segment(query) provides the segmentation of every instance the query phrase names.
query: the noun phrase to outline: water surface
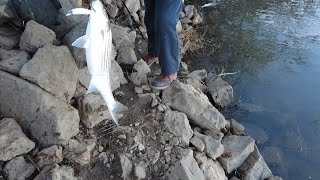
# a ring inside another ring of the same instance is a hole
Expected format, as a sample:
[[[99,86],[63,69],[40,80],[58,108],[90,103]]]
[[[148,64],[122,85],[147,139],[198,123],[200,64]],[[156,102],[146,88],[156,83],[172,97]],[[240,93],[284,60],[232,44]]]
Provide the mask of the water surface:
[[[286,179],[320,179],[320,41],[320,0],[298,1],[280,1],[266,0],[262,1],[242,0],[225,0],[215,7],[204,10],[206,25],[209,30],[208,38],[214,38],[220,46],[214,54],[209,57],[197,54],[189,55],[193,69],[205,68],[209,71],[214,70],[219,72],[222,68],[227,72],[240,72],[236,75],[225,77],[234,87],[236,100],[241,100],[242,103],[228,112],[233,117],[245,125],[247,133],[257,139],[260,150],[274,173]]]

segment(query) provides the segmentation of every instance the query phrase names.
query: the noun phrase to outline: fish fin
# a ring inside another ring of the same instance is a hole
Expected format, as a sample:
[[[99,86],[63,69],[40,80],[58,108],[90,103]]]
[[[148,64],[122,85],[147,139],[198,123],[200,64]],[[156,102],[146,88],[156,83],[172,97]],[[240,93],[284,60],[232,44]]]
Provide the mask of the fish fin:
[[[211,3],[206,3],[208,4],[203,4],[205,5],[201,6],[202,8],[211,7],[215,6],[217,4]]]
[[[95,85],[93,85],[92,81],[91,81],[88,88],[87,93],[87,94],[95,92],[99,92],[97,88],[96,89]]]
[[[87,15],[91,14],[91,10],[83,8],[77,8],[70,10],[66,15],[66,16],[75,15]]]
[[[72,44],[72,46],[79,48],[87,48],[88,46],[88,39],[86,35],[82,36],[74,41]]]
[[[110,113],[114,122],[118,125],[119,124],[118,121],[118,114],[123,112],[128,111],[128,107],[124,106],[124,105],[117,101],[116,100],[114,105],[113,105],[112,109],[109,110]]]

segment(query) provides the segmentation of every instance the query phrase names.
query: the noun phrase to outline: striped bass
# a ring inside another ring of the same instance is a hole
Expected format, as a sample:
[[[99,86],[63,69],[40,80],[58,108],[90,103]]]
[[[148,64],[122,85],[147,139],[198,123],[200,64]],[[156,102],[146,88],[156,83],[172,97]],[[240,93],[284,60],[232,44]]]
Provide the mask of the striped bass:
[[[91,5],[91,9],[77,8],[70,10],[67,14],[67,16],[80,14],[84,14],[89,15],[89,20],[86,31],[86,34],[73,42],[71,45],[80,48],[86,48],[86,60],[89,71],[92,77],[87,93],[99,92],[106,103],[113,120],[118,125],[118,114],[129,109],[114,99],[111,88],[110,71],[111,66],[112,54],[111,56],[113,46],[112,41],[112,34],[111,29],[109,25],[109,20],[103,5],[100,0],[92,0]]]

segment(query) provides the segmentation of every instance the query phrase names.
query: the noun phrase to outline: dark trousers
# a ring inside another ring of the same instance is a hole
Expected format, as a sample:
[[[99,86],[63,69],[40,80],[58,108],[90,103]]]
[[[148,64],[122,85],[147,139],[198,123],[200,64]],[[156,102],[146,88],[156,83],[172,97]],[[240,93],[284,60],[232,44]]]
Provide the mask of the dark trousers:
[[[179,15],[182,5],[182,0],[145,0],[145,24],[147,29],[148,39],[148,54],[155,57],[159,57],[161,67],[161,71],[162,75],[170,75],[178,71],[180,62],[180,56],[178,39],[178,35],[176,29],[176,25],[179,19]]]

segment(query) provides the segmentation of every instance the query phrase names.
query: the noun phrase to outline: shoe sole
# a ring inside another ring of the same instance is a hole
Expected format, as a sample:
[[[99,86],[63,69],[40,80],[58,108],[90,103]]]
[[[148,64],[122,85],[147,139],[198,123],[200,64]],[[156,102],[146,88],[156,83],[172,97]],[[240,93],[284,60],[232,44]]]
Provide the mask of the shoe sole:
[[[171,83],[169,85],[161,87],[154,86],[150,84],[150,87],[157,90],[164,90],[169,87],[170,87]]]

